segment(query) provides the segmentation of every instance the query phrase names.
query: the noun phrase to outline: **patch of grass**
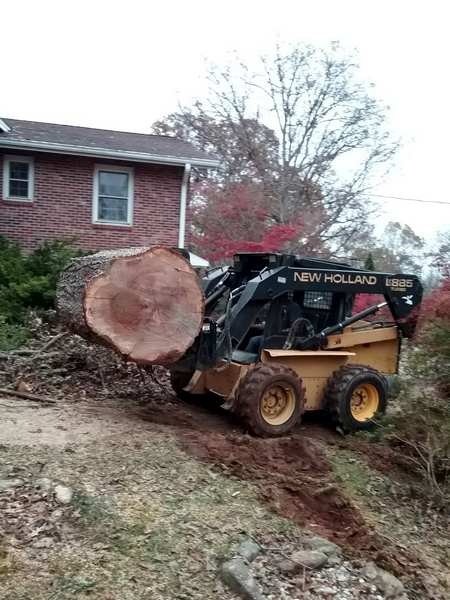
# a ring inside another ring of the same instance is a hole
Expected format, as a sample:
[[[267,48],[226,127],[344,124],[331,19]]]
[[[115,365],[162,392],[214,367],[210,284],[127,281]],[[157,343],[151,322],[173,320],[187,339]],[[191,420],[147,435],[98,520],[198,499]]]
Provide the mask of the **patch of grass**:
[[[16,559],[14,558],[2,544],[0,544],[0,580],[3,576],[7,576],[16,571],[18,567]]]
[[[0,314],[0,351],[5,351],[5,352],[17,349],[24,344],[30,338],[31,334],[29,329],[26,325],[14,323],[7,323],[4,317]]]
[[[113,514],[110,506],[106,503],[104,499],[92,496],[80,491],[76,491],[73,496],[72,501],[72,505],[76,512],[80,517],[83,524],[88,525],[103,523],[105,521],[109,523],[113,520]]]
[[[63,595],[67,596],[67,594],[76,595],[89,592],[96,586],[96,582],[94,580],[79,576],[66,576],[58,577],[55,582],[55,586],[57,589],[49,596],[49,600],[57,600]]]
[[[47,466],[44,474],[78,488],[73,498],[71,516],[66,524],[64,541],[49,550],[44,569],[35,556],[27,557],[30,567],[9,578],[8,585],[0,594],[2,600],[18,600],[22,594],[24,600],[47,600],[56,592],[55,600],[71,600],[78,598],[91,597],[97,600],[166,600],[170,598],[229,600],[232,596],[217,578],[218,565],[235,550],[244,536],[249,535],[270,546],[274,537],[278,544],[284,535],[297,543],[303,532],[293,523],[274,514],[258,501],[258,489],[247,482],[228,477],[186,455],[172,436],[155,431],[120,437],[120,442],[103,441],[79,448],[75,453],[55,453],[53,449],[33,448],[7,449],[5,459],[16,464],[24,464],[29,471],[37,461]],[[33,571],[41,572],[39,580],[34,579]],[[89,589],[84,582],[97,582]]]
[[[350,496],[362,496],[382,494],[387,490],[387,483],[386,479],[370,469],[368,465],[357,458],[350,452],[341,451],[337,454],[332,453],[329,457],[331,463],[336,477],[343,485]]]
[[[353,433],[354,437],[358,438],[374,443],[378,443],[384,441],[389,434],[394,430],[395,426],[393,421],[393,417],[389,414],[377,416],[376,420],[374,422],[377,424],[373,428],[365,431],[360,431]]]
[[[134,548],[138,547],[145,530],[145,523],[126,523],[120,514],[107,499],[90,495],[77,490],[74,494],[72,502],[76,517],[75,526],[82,529],[83,535],[94,543],[101,543],[111,551],[131,556]]]

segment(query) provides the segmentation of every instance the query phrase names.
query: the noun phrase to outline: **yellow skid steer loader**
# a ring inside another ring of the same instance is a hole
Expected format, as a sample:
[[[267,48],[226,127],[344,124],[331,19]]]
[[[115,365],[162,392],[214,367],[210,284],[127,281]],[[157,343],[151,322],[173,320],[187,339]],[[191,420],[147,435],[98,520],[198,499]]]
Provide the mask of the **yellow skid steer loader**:
[[[170,368],[174,390],[183,398],[208,398],[212,394],[223,399],[224,406],[236,413],[250,431],[259,436],[276,436],[288,433],[300,420],[304,411],[325,410],[345,432],[364,430],[373,425],[375,417],[386,410],[388,385],[385,375],[397,373],[402,337],[410,337],[414,330],[414,309],[420,305],[423,288],[415,275],[381,273],[360,270],[341,263],[272,253],[245,253],[234,256],[234,266],[212,269],[201,279],[207,304],[202,331],[184,357]],[[356,314],[352,314],[356,294],[379,294],[381,301]],[[385,307],[390,310],[391,319],[374,320],[374,315]]]

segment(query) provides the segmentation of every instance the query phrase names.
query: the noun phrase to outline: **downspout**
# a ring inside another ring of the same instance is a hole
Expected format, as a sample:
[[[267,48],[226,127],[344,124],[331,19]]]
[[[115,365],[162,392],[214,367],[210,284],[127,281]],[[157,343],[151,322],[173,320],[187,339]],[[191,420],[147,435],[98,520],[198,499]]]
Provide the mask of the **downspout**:
[[[191,170],[191,163],[186,163],[185,165],[182,182],[180,196],[180,208],[179,225],[178,248],[184,248],[185,244],[186,216],[187,195]]]

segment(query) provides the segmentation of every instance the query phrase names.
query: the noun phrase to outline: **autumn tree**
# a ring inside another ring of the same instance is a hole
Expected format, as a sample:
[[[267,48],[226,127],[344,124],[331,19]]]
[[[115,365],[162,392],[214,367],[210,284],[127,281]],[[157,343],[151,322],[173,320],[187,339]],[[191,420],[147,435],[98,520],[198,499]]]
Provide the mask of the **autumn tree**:
[[[214,152],[222,161],[222,169],[215,180],[223,186],[239,182],[252,182],[261,184],[270,209],[268,214],[269,224],[287,225],[300,219],[305,223],[312,222],[308,235],[334,251],[351,246],[353,237],[363,231],[373,208],[367,198],[367,192],[375,176],[385,169],[396,149],[385,128],[386,109],[377,102],[359,78],[358,65],[335,44],[325,51],[301,44],[287,50],[277,47],[272,55],[261,57],[257,68],[253,69],[239,61],[224,68],[212,67],[208,73],[209,93],[207,97],[155,124],[153,128],[156,133],[173,134],[192,141],[197,147]]]
[[[270,174],[278,159],[278,141],[274,131],[255,118],[245,118],[242,123],[216,117],[205,112],[203,103],[197,101],[191,109],[184,109],[180,112],[171,114],[164,119],[154,123],[152,127],[153,132],[160,135],[171,135],[188,141],[203,151],[209,152],[219,157],[221,162],[220,170],[208,174],[208,180],[223,184],[247,182],[260,183],[270,180]]]
[[[227,259],[237,252],[271,252],[280,251],[286,244],[299,236],[302,229],[302,222],[292,223],[288,225],[270,222],[268,203],[261,186],[257,184],[232,183],[223,188],[213,184],[208,184],[208,189],[203,191],[205,195],[199,195],[193,207],[193,214],[192,218],[194,231],[192,239],[195,249],[214,263],[219,263]]]

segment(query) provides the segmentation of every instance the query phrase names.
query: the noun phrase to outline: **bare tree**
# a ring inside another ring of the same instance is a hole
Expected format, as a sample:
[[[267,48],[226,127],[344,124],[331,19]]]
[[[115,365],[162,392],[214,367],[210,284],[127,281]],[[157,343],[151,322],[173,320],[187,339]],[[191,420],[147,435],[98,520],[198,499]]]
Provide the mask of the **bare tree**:
[[[312,236],[336,252],[350,246],[353,235],[360,234],[374,206],[368,202],[367,193],[375,176],[385,170],[397,148],[385,128],[386,108],[380,105],[368,92],[367,86],[358,80],[358,66],[352,59],[344,55],[336,43],[326,50],[300,45],[285,51],[279,45],[272,56],[262,56],[255,71],[238,60],[224,69],[212,67],[207,75],[210,85],[208,98],[154,125],[156,131],[166,133],[170,131],[189,138],[200,147],[214,151],[224,160],[224,168],[220,176],[225,181],[253,180],[263,184],[271,206],[271,217],[276,223],[285,224],[300,218],[316,222]]]
[[[430,251],[428,256],[431,257],[431,266],[438,270],[444,277],[450,277],[450,229],[439,231],[434,244],[435,247]]]
[[[386,226],[379,240],[376,240],[371,249],[376,270],[398,273],[405,272],[420,274],[425,261],[424,240],[414,232],[410,226],[396,222],[389,222]]]

